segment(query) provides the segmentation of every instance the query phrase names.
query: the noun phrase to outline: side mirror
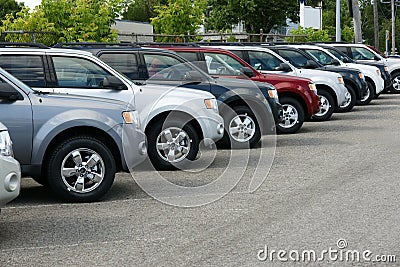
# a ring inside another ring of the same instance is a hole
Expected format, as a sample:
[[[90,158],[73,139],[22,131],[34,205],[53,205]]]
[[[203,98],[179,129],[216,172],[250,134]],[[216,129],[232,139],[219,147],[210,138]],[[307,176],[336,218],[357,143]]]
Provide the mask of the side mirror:
[[[342,61],[345,63],[353,63],[353,61],[347,57],[344,57]]]
[[[276,70],[286,72],[291,72],[292,70],[292,69],[289,64],[285,63],[281,63],[279,66],[279,67],[276,68]]]
[[[315,61],[311,60],[307,60],[307,61],[304,67],[308,69],[315,69],[319,67],[319,66]]]
[[[103,87],[108,88],[114,89],[117,90],[127,90],[127,86],[118,78],[114,76],[106,76],[103,81]]]
[[[250,78],[254,77],[255,76],[256,76],[253,71],[253,70],[247,67],[242,67],[240,70],[243,74]]]
[[[14,102],[15,101],[22,100],[24,99],[22,95],[17,91],[15,89],[13,86],[7,83],[0,83],[0,99],[3,100]]]
[[[376,61],[380,61],[381,59],[378,55],[374,55],[374,60]]]
[[[335,66],[340,66],[340,62],[336,59],[332,59],[331,64]]]

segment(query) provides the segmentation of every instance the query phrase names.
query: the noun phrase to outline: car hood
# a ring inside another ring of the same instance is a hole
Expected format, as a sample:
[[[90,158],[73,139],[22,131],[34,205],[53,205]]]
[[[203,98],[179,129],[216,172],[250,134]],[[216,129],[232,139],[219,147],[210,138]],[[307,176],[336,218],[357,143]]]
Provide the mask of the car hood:
[[[213,83],[226,87],[230,89],[247,88],[252,89],[252,88],[265,89],[270,90],[276,88],[274,86],[266,82],[259,82],[248,79],[243,79],[223,78],[216,78],[210,83]]]

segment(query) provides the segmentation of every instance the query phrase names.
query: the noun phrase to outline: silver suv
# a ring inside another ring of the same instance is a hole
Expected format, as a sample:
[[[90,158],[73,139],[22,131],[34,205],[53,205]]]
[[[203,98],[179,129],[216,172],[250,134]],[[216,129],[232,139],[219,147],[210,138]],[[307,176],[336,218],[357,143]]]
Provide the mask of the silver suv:
[[[219,115],[217,102],[214,96],[208,92],[172,86],[148,84],[138,85],[119,72],[88,52],[75,50],[50,48],[37,44],[2,44],[0,46],[0,66],[31,87],[42,92],[73,94],[94,97],[99,97],[127,102],[131,102],[139,113],[142,129],[148,137],[148,152],[150,160],[158,170],[171,170],[187,160],[195,160],[201,141],[207,146],[222,137],[224,130],[222,117]],[[26,45],[36,47],[20,47]]]
[[[145,135],[141,129],[137,113],[132,106],[120,101],[99,98],[58,94],[48,94],[32,89],[5,71],[0,68],[0,119],[7,127],[14,145],[15,158],[20,162],[22,174],[31,176],[39,183],[48,185],[56,195],[68,201],[81,202],[97,201],[110,189],[117,171],[127,171],[143,161],[146,157],[146,150]]]
[[[13,157],[13,152],[12,143],[8,132],[6,127],[0,122],[0,208],[18,196],[20,191],[20,185],[21,177],[20,166],[18,162]]]

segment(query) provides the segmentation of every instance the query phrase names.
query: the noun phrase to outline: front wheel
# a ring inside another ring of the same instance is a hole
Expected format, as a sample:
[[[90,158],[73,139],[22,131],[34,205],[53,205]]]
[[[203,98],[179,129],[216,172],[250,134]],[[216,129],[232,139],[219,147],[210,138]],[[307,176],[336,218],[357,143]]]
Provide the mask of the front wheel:
[[[228,148],[252,148],[256,146],[259,142],[261,138],[261,133],[257,118],[250,108],[246,106],[236,106],[229,110],[223,114],[225,126],[225,130],[223,138],[217,143],[219,147]]]
[[[395,93],[400,93],[400,72],[396,72],[391,75],[392,79],[392,85],[389,89],[390,92]]]
[[[302,126],[304,122],[305,115],[304,114],[304,110],[301,104],[294,98],[282,97],[280,100],[283,110],[283,121],[277,125],[277,131],[280,133],[289,134],[296,133]]]
[[[89,202],[98,200],[107,193],[113,183],[116,171],[115,160],[112,153],[107,146],[97,139],[89,136],[77,136],[60,143],[50,152],[45,171],[45,175],[50,188],[59,196],[67,201],[78,202]]]
[[[183,120],[176,119],[168,120],[161,120],[154,123],[147,131],[148,145],[148,152],[149,158],[156,170],[177,170],[177,165],[185,161],[183,160],[194,160],[198,154],[200,139],[195,129],[192,124]]]
[[[318,95],[320,99],[321,104],[320,111],[317,113],[313,115],[312,120],[315,121],[325,121],[330,119],[335,109],[335,104],[333,96],[327,91],[323,90],[318,90]]]
[[[356,103],[356,95],[355,91],[350,85],[346,85],[346,87],[348,91],[346,94],[346,103],[340,106],[337,110],[337,112],[348,112],[352,110]]]
[[[369,81],[366,81],[367,85],[367,90],[365,94],[363,95],[361,99],[357,101],[357,104],[360,105],[366,105],[370,103],[374,98],[375,94],[375,88],[373,84]]]

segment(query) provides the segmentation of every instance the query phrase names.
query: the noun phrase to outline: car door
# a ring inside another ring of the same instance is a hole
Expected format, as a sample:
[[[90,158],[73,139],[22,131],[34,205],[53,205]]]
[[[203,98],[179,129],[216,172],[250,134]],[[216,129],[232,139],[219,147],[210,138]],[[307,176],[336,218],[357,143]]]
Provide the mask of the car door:
[[[21,165],[25,165],[30,164],[31,160],[32,142],[33,129],[32,120],[32,108],[30,100],[28,96],[25,92],[18,88],[0,74],[0,94],[11,90],[19,93],[21,99],[13,100],[7,99],[3,97],[0,97],[0,121],[8,128],[13,144],[15,158],[19,161]]]
[[[103,83],[107,79],[114,78],[123,85],[125,83],[122,81],[107,69],[99,64],[87,58],[71,55],[49,55],[50,72],[54,74],[54,85],[53,89],[55,93],[65,93],[113,99],[128,102],[133,100],[133,93],[130,87],[122,86],[120,88],[108,86]]]

